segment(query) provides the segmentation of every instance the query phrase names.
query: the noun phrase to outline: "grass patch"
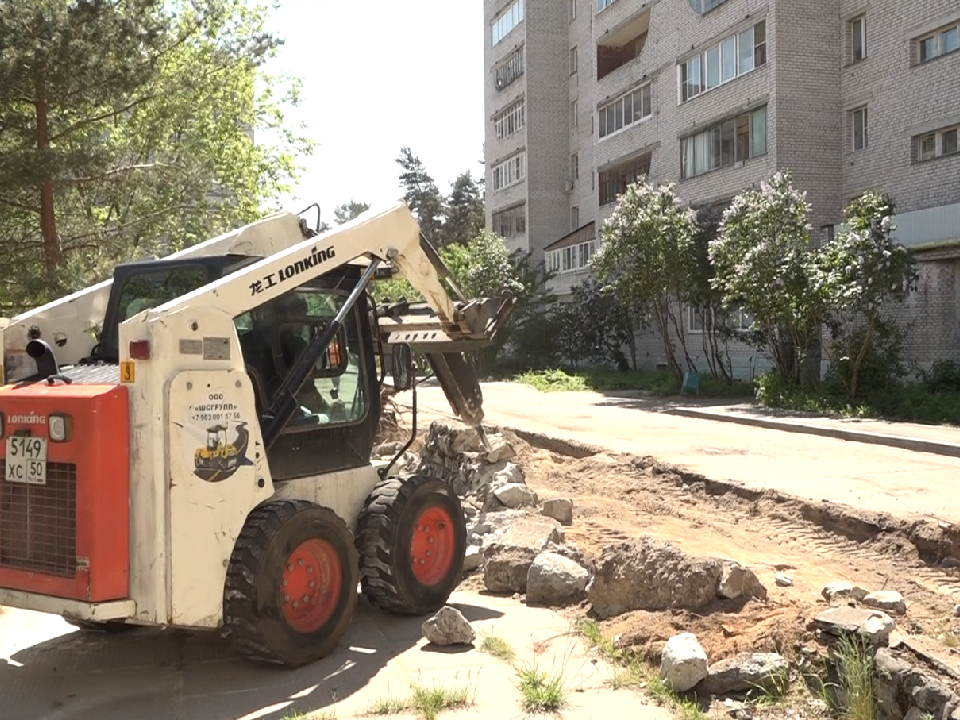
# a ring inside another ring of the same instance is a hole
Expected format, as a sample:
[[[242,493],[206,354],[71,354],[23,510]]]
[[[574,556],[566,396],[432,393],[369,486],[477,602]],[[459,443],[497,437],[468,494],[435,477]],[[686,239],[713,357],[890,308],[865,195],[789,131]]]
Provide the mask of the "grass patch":
[[[514,649],[507,641],[500,637],[492,634],[482,635],[482,638],[480,649],[485,652],[506,662],[511,663],[514,659],[516,654]]]
[[[470,706],[474,703],[476,690],[468,684],[450,686],[436,685],[429,687],[419,683],[414,685],[412,695],[405,697],[382,697],[370,704],[366,714],[380,716],[398,714],[409,711],[414,711],[425,720],[436,720],[442,711]]]
[[[587,390],[600,392],[623,391],[637,391],[660,397],[665,397],[679,394],[680,383],[672,373],[660,370],[618,372],[613,370],[591,369],[547,369],[543,370],[528,370],[500,378],[529,385],[542,392],[573,391],[583,391]],[[700,396],[716,397],[753,398],[753,388],[752,383],[728,383],[713,377],[701,375]]]
[[[872,649],[868,640],[859,635],[843,634],[837,646],[837,669],[844,700],[843,716],[844,720],[873,720],[875,715],[875,703],[874,682],[875,670]]]
[[[566,691],[563,680],[562,675],[544,672],[533,665],[523,667],[517,671],[517,687],[521,694],[521,703],[524,710],[530,713],[546,713],[559,711],[566,703]]]

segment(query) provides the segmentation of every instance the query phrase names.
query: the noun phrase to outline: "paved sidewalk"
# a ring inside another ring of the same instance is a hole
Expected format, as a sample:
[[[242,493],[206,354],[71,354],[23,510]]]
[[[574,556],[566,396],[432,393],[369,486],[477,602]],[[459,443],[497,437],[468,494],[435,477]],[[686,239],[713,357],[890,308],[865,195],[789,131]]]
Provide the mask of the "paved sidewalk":
[[[639,720],[669,720],[670,715],[633,690],[612,690],[606,682],[615,672],[572,632],[569,622],[550,609],[529,608],[516,600],[457,591],[449,601],[463,612],[478,633],[476,647],[434,648],[421,638],[421,619],[386,615],[361,602],[347,635],[333,655],[296,671],[265,667],[236,658],[215,634],[142,629],[116,635],[78,633],[58,617],[10,609],[0,614],[0,720],[279,720],[303,716],[344,719],[364,717],[374,703],[388,699],[401,700],[410,697],[414,685],[468,688],[474,704],[462,710],[441,712],[440,719],[510,720],[523,717],[515,670],[533,664],[545,672],[562,675],[569,703],[556,718],[595,720],[617,716]],[[480,650],[482,633],[492,633],[510,642],[517,654],[513,666]],[[411,712],[390,716],[405,720],[419,717]]]
[[[590,392],[542,393],[526,385],[514,383],[484,383],[485,421],[639,455],[651,455],[662,461],[714,479],[735,482],[754,489],[772,489],[813,500],[840,503],[866,511],[887,513],[900,518],[932,518],[960,524],[960,493],[955,491],[960,472],[960,430],[871,421],[762,417],[745,406],[711,405],[708,401],[684,398],[682,403],[646,397]],[[421,426],[432,417],[450,417],[450,408],[439,387],[424,384],[417,393],[424,413]],[[399,395],[401,404],[409,404],[410,392]]]

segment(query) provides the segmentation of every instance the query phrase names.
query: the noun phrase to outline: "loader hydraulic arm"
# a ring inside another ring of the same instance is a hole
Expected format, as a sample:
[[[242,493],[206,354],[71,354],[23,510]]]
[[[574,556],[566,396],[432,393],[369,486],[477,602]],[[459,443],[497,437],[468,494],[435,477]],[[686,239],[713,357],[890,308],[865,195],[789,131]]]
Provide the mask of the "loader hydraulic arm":
[[[365,212],[357,218],[326,233],[304,237],[299,224],[291,221],[289,246],[201,288],[147,312],[147,321],[158,320],[197,305],[218,310],[235,317],[265,304],[344,264],[368,264],[367,271],[333,323],[315,339],[283,384],[263,418],[264,438],[268,446],[287,422],[295,408],[292,400],[308,376],[310,368],[336,331],[338,325],[372,277],[378,265],[389,261],[421,294],[434,315],[425,321],[404,322],[405,317],[395,317],[381,329],[381,337],[373,339],[381,345],[406,344],[427,354],[454,412],[468,423],[479,424],[482,419],[481,400],[475,378],[467,377],[461,351],[489,344],[512,306],[512,297],[465,299],[453,283],[448,270],[434,248],[422,237],[416,219],[402,201],[383,209]]]

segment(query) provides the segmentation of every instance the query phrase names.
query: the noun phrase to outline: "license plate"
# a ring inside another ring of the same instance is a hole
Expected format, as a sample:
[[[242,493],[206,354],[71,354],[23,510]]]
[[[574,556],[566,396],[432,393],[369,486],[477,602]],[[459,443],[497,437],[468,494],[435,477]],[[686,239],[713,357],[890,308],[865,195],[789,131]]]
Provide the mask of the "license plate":
[[[7,438],[6,447],[6,482],[42,485],[46,483],[47,447],[47,438],[13,436]]]

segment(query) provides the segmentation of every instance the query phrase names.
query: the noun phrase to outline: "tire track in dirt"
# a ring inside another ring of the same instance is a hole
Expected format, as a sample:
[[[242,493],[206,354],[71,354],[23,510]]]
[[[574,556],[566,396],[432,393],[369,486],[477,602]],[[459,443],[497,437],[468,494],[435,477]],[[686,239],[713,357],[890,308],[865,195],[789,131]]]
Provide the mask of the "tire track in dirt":
[[[871,516],[828,503],[817,504],[775,492],[762,492],[704,478],[658,463],[654,459],[604,452],[594,448],[526,433],[517,433],[518,461],[525,470],[528,484],[545,497],[570,497],[575,503],[575,522],[567,531],[567,540],[596,556],[605,545],[648,535],[675,542],[689,553],[730,557],[752,566],[775,598],[821,603],[820,588],[832,580],[845,579],[873,590],[896,589],[902,593],[910,610],[900,623],[904,632],[941,636],[946,629],[960,634],[960,627],[953,626],[952,609],[960,596],[960,580],[954,571],[935,564],[960,552],[954,537],[960,538],[957,528],[941,523],[902,522],[888,516]],[[774,576],[779,569],[794,577],[794,587],[777,588]]]

